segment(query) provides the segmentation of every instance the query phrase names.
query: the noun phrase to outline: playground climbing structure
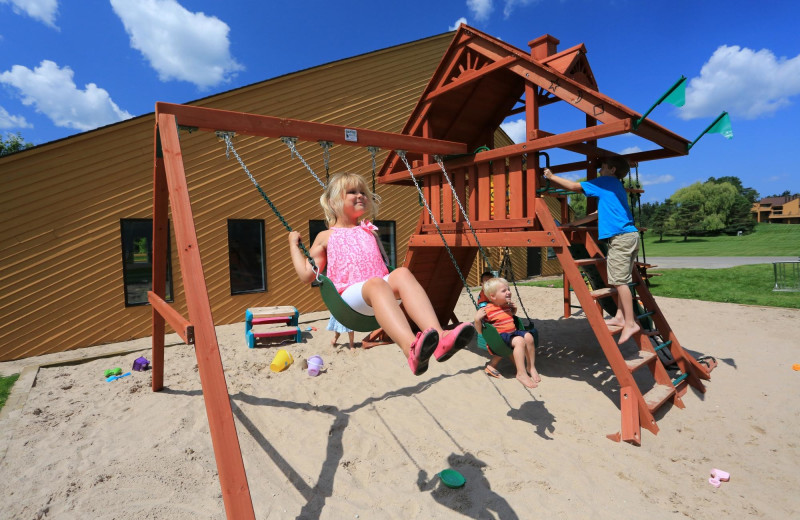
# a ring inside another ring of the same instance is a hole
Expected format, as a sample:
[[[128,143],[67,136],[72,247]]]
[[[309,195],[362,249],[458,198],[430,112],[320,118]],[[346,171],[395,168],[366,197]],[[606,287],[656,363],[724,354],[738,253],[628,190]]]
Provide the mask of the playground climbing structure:
[[[453,311],[463,285],[457,278],[470,269],[480,246],[552,247],[621,387],[622,426],[618,438],[638,443],[640,425],[655,433],[659,431],[652,413],[669,401],[681,407],[680,393],[689,385],[702,392],[709,372],[684,351],[637,272],[633,275],[640,304],[653,324],[634,338],[641,348],[635,358],[624,358],[604,320],[596,299],[614,296],[609,288],[588,288],[579,271],[588,261],[604,274],[604,259],[593,228],[557,223],[542,197],[555,196],[562,198],[562,222],[567,219],[565,195],[541,185],[537,154],[558,148],[578,155],[580,160],[552,165],[554,173],[585,170],[592,179],[601,158],[615,154],[598,146],[598,140],[632,132],[657,147],[625,156],[633,163],[688,154],[689,141],[646,119],[633,128],[640,115],[599,92],[582,44],[556,53],[557,40],[548,34],[530,42],[531,52],[525,52],[462,24],[401,134],[191,106],[157,103],[154,151],[153,202],[153,290],[147,294],[152,307],[153,364],[152,390],[163,388],[165,322],[170,324],[186,342],[194,345],[227,518],[255,518],[227,389],[201,259],[178,133],[179,127],[194,131],[225,132],[268,138],[292,137],[302,140],[391,150],[377,178],[381,183],[410,184],[418,178],[426,203],[404,261],[427,291],[443,325],[455,318]],[[170,209],[189,318],[185,318],[165,300],[167,233]],[[583,114],[583,127],[557,134],[540,129],[540,109],[559,104]],[[525,141],[493,149],[493,135],[506,117],[525,114]],[[668,349],[682,375],[672,381],[654,348]],[[642,391],[632,373],[645,367],[654,380],[650,391]],[[569,247],[581,242],[591,258],[575,260]],[[454,189],[450,190],[442,165],[449,171]],[[455,208],[461,200],[466,208],[464,214]]]

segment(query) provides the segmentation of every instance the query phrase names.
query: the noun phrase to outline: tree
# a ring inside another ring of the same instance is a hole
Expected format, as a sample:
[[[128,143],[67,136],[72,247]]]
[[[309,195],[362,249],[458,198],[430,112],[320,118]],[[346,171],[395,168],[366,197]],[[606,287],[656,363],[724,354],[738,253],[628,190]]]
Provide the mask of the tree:
[[[698,220],[697,216],[702,213],[702,208],[699,202],[691,200],[678,204],[676,210],[671,217],[669,224],[683,236],[684,241],[687,241],[688,235],[698,227]]]
[[[34,146],[32,143],[26,143],[20,133],[14,134],[9,133],[6,140],[0,135],[0,156],[1,156],[17,152],[21,150],[30,148]]]
[[[650,224],[654,232],[659,234],[659,242],[663,242],[663,235],[669,228],[669,223],[673,208],[672,202],[669,198],[664,201],[664,204],[657,205],[652,217],[651,223]]]

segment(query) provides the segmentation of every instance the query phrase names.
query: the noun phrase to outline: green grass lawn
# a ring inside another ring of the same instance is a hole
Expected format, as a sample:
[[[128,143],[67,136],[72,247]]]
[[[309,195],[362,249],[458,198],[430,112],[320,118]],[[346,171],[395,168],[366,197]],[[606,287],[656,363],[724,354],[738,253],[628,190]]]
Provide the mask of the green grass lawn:
[[[664,236],[663,242],[659,242],[659,236],[650,231],[646,232],[644,238],[644,247],[647,256],[782,256],[800,256],[800,225],[792,224],[758,224],[755,232],[747,235],[735,236],[689,237],[685,243],[682,236]]]
[[[774,276],[772,264],[759,264],[720,269],[671,269],[661,271],[662,275],[651,279],[650,292],[657,296],[763,306],[794,308],[800,308],[800,292],[773,292]],[[562,279],[546,281],[526,282],[519,285],[530,285],[542,287],[563,287]]]
[[[0,376],[0,410],[3,408],[10,394],[13,385],[19,377],[19,374],[15,374],[7,377]]]

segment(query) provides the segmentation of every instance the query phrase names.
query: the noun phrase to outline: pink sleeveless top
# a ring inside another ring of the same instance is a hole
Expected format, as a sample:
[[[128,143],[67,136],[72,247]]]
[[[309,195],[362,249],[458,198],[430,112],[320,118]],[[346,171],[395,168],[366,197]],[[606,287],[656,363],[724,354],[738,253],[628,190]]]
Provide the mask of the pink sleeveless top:
[[[376,226],[365,220],[358,226],[351,228],[332,228],[327,242],[327,274],[340,294],[349,286],[375,277],[382,277],[389,273],[384,263],[382,255],[375,237],[372,231],[377,230]]]

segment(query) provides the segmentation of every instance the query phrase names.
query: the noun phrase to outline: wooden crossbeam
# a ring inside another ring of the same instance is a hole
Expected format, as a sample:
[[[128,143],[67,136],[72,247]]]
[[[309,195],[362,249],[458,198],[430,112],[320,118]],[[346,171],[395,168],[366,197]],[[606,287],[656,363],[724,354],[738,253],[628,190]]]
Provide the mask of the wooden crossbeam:
[[[467,153],[466,144],[462,143],[352,127],[259,115],[193,106],[158,102],[156,106],[156,115],[174,115],[178,125],[196,128],[205,131],[234,131],[240,134],[275,138],[292,137],[308,141],[329,141],[335,144],[361,147],[376,146],[384,149],[413,151],[419,153],[444,155]]]
[[[619,135],[629,132],[632,127],[632,120],[624,119],[612,123],[585,128],[545,137],[534,140],[477,153],[471,156],[461,157],[448,162],[445,167],[449,169],[471,166],[548,149],[557,148],[592,140]],[[384,175],[377,180],[381,183],[393,183],[407,181],[411,178],[407,170]],[[416,177],[422,177],[435,174],[441,171],[436,163],[413,168],[413,172]]]

